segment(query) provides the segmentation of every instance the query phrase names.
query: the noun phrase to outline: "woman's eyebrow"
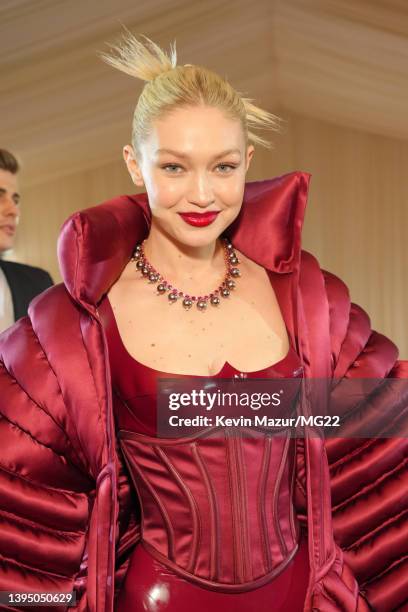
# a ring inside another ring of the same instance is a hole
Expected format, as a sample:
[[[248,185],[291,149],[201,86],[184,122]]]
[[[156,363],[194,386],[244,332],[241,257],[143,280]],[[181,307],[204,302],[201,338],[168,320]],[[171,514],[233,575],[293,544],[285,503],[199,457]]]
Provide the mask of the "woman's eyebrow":
[[[189,155],[181,152],[178,152],[174,150],[166,148],[161,148],[155,151],[157,155],[163,153],[171,154],[173,155],[184,159],[189,158]],[[236,153],[241,154],[240,150],[235,148],[236,149],[229,149],[222,152],[214,156],[213,159],[217,159],[221,157],[225,156],[229,154]]]

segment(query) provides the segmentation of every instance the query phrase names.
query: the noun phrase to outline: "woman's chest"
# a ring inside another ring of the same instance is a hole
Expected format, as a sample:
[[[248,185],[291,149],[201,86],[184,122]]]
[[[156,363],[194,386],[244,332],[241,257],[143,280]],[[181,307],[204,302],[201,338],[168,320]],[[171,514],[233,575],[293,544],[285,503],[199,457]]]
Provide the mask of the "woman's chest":
[[[241,371],[257,371],[277,362],[287,354],[289,347],[288,337],[282,314],[269,280],[265,272],[266,284],[262,282],[258,287],[252,282],[250,286],[243,286],[229,297],[222,300],[219,306],[208,305],[206,311],[202,312],[195,308],[186,311],[180,302],[168,304],[165,297],[146,292],[146,287],[137,293],[137,287],[125,283],[118,284],[110,291],[109,296],[119,334],[129,355],[143,364],[161,371],[184,374],[215,375],[227,361]]]

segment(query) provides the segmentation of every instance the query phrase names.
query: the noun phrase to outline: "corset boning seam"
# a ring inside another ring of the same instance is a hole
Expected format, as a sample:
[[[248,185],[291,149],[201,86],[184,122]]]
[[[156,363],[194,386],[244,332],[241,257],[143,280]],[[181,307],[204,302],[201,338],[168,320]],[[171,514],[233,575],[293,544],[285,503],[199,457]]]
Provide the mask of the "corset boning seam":
[[[296,450],[297,452],[296,440],[295,438],[291,439],[291,443],[294,447],[293,462],[290,466],[291,472],[290,497],[291,501],[289,508],[289,522],[293,539],[298,542],[300,538],[300,527],[299,520],[295,521],[294,510],[294,499],[295,487],[296,465]]]
[[[174,478],[180,488],[183,492],[190,506],[193,524],[193,540],[191,548],[190,558],[188,564],[188,572],[193,573],[195,568],[200,544],[202,527],[196,502],[187,485],[183,481],[177,470],[162,448],[155,446],[154,451],[166,466],[169,472]]]
[[[270,553],[269,536],[268,536],[266,515],[265,511],[266,501],[266,493],[267,477],[269,472],[269,468],[272,439],[270,434],[265,436],[264,448],[262,462],[261,475],[258,490],[258,494],[260,502],[258,508],[260,529],[264,558],[264,562],[267,572],[271,571],[272,563]]]
[[[239,472],[238,484],[239,498],[242,502],[242,524],[243,529],[242,538],[243,562],[243,573],[244,581],[249,581],[252,574],[250,564],[249,566],[250,558],[248,524],[244,517],[248,517],[247,494],[248,489],[245,466],[245,462],[243,457],[242,442],[239,430],[236,438],[237,462],[237,468]]]
[[[218,504],[213,485],[209,476],[207,468],[196,442],[193,442],[191,447],[192,449],[192,453],[203,477],[203,481],[206,487],[208,497],[210,501],[211,531],[210,536],[211,540],[210,551],[210,574],[213,581],[217,579],[220,574],[220,557],[219,552],[221,545],[220,521]]]
[[[133,484],[137,492],[140,502],[142,518],[141,523],[141,542],[145,541],[143,537],[144,513],[143,505],[141,502],[142,498],[138,484],[133,477],[132,468],[138,472],[140,480],[148,490],[155,501],[163,518],[167,535],[168,551],[168,556],[171,561],[175,559],[175,551],[174,544],[175,540],[174,535],[174,531],[166,509],[160,499],[147,479],[143,477],[142,473],[138,466],[133,462],[132,466],[128,460],[126,448],[122,445],[122,452],[131,475]]]
[[[281,529],[280,522],[278,503],[283,472],[287,461],[288,449],[290,441],[288,436],[285,441],[285,445],[282,454],[277,476],[273,496],[273,504],[272,515],[274,520],[275,528],[276,532],[278,536],[281,550],[283,558],[287,553],[287,547],[283,537]]]
[[[225,431],[226,445],[227,471],[230,494],[232,525],[232,533],[234,553],[233,558],[233,572],[234,582],[239,581],[241,584],[244,580],[242,574],[242,558],[243,554],[240,549],[241,541],[238,534],[240,523],[239,494],[238,496],[237,487],[238,477],[235,472],[237,461],[234,450],[234,440],[227,429]]]

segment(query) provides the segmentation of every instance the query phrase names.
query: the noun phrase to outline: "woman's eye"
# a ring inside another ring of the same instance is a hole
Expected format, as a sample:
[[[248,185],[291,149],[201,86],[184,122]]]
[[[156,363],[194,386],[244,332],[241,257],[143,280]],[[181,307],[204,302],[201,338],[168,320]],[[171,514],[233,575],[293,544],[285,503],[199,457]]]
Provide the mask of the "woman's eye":
[[[167,164],[161,168],[168,170],[166,169],[170,168],[172,169],[177,168],[175,169],[180,168],[182,167],[176,164]],[[176,173],[171,170],[170,173]]]
[[[179,173],[178,170],[182,170],[181,166],[177,164],[167,164],[163,166],[161,168],[173,174]],[[236,166],[231,164],[220,164],[216,167],[220,169],[221,169],[221,173],[225,174],[229,173],[236,168]]]
[[[224,170],[222,170],[222,173],[229,173],[230,169],[231,171],[233,170],[237,167],[236,166],[231,164],[220,164],[219,163],[218,168],[224,168]],[[228,170],[225,170],[226,169]]]

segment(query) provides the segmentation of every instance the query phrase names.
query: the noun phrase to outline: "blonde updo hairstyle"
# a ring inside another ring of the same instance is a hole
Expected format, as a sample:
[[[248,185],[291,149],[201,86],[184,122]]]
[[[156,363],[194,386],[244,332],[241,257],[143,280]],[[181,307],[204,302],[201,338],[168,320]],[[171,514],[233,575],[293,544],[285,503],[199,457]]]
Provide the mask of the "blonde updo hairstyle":
[[[274,147],[271,143],[253,132],[253,129],[260,128],[280,131],[281,118],[254,105],[251,99],[244,97],[229,84],[227,80],[216,73],[202,66],[189,64],[177,65],[177,57],[175,42],[170,47],[170,55],[166,54],[159,46],[146,36],[142,35],[146,42],[142,42],[127,30],[120,44],[110,46],[113,53],[101,53],[102,59],[115,68],[132,76],[147,82],[140,95],[133,115],[132,134],[132,142],[136,157],[140,159],[140,146],[149,134],[152,121],[177,108],[183,107],[206,106],[219,108],[229,117],[240,121],[244,131],[246,146],[251,142],[269,148]]]

